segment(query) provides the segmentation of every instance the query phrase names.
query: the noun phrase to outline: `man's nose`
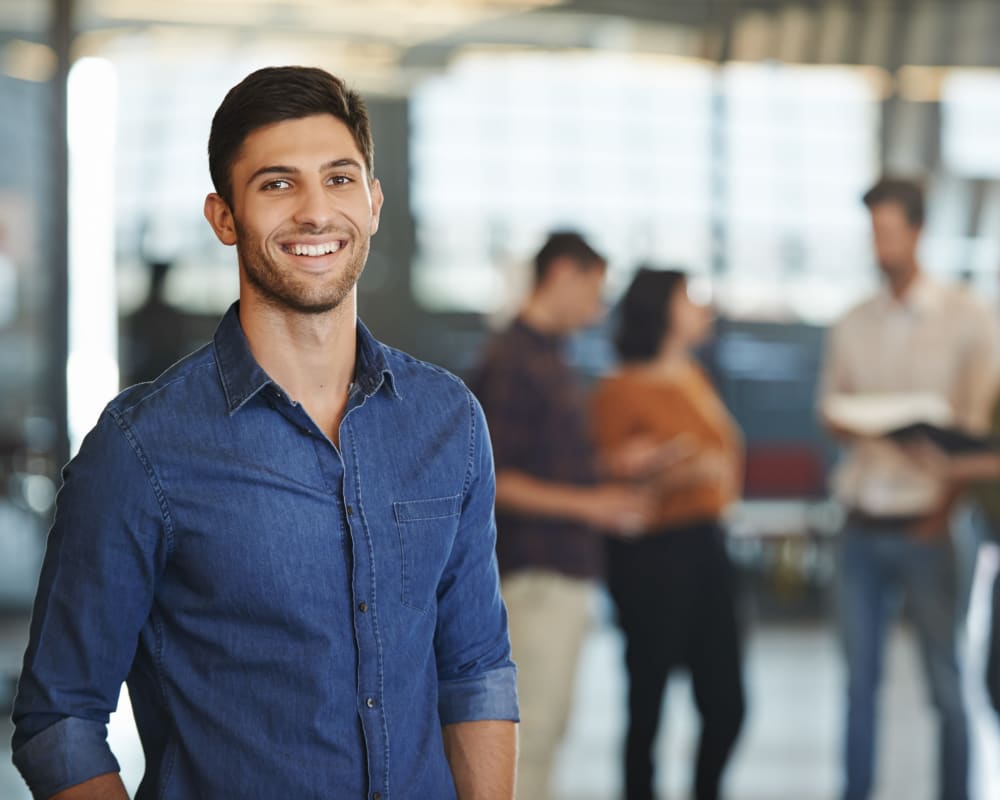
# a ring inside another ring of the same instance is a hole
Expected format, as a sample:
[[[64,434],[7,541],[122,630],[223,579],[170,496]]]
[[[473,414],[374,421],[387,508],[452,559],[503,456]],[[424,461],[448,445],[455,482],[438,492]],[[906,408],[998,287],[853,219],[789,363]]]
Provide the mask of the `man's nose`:
[[[293,220],[300,225],[321,229],[331,223],[336,214],[336,206],[330,194],[322,184],[309,182],[300,186]]]

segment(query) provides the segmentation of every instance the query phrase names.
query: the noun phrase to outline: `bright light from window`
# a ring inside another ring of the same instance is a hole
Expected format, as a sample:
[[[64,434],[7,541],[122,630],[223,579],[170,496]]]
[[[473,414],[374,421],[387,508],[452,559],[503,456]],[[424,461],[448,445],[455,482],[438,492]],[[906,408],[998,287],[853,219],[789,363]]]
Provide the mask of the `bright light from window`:
[[[105,59],[83,58],[70,71],[68,82],[69,208],[69,352],[67,368],[68,422],[71,454],[75,454],[84,435],[96,422],[104,405],[113,397],[118,388],[117,325],[114,260],[114,155],[117,114],[117,78],[113,65]]]
[[[993,71],[953,70],[946,76],[942,88],[943,123],[942,132],[944,161],[955,174],[973,178],[1000,178],[1000,149],[996,146],[1000,137],[1000,73]]]
[[[613,54],[477,54],[461,60],[447,73],[424,82],[411,100],[411,190],[417,226],[417,251],[413,274],[413,293],[426,309],[501,313],[522,295],[527,261],[552,229],[575,229],[586,235],[597,250],[608,256],[612,291],[622,290],[634,266],[642,260],[707,272],[710,259],[710,122],[713,73],[706,65],[635,58]]]
[[[603,53],[566,55],[520,54],[501,56],[484,54],[466,58],[416,89],[411,102],[411,194],[418,238],[412,285],[418,301],[429,309],[485,312],[500,316],[520,294],[526,262],[550,229],[580,229],[609,259],[609,295],[622,292],[634,268],[644,262],[706,274],[715,271],[712,299],[729,315],[830,321],[870,288],[872,277],[868,218],[859,197],[877,176],[881,74],[855,68],[741,64],[720,67]],[[725,237],[712,233],[721,222]]]

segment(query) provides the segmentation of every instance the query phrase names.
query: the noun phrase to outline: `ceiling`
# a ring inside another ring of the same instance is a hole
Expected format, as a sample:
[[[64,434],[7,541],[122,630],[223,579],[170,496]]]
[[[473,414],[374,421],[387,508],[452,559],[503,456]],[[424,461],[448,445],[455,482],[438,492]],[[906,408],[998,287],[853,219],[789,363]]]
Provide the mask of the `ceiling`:
[[[359,89],[400,92],[429,71],[439,70],[466,52],[484,50],[603,50],[715,61],[740,60],[877,65],[893,72],[906,65],[1000,66],[1000,4],[992,0],[365,0],[52,0],[52,5],[75,9],[76,55],[100,52],[110,41],[141,36],[145,47],[180,51],[205,47],[209,42],[225,41],[229,47],[266,46],[275,42],[294,43],[306,59],[336,58],[339,69],[360,74]],[[0,0],[0,28],[43,41],[48,24],[46,0]]]

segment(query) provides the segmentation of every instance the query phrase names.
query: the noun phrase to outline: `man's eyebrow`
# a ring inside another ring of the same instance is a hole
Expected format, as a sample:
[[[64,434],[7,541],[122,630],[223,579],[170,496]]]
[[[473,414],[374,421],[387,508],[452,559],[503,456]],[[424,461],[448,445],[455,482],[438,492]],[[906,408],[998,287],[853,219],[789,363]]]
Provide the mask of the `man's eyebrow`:
[[[363,168],[360,162],[353,158],[345,157],[328,162],[322,165],[321,170],[333,169],[347,167],[353,167],[361,171]]]

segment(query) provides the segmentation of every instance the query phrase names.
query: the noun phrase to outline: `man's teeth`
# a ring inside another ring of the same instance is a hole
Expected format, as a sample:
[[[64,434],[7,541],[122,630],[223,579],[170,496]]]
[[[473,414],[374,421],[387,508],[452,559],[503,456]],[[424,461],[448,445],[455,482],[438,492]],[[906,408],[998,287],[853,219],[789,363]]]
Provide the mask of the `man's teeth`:
[[[336,252],[340,249],[341,245],[340,241],[335,241],[321,244],[295,244],[289,245],[288,249],[292,254],[300,256],[320,256]]]

